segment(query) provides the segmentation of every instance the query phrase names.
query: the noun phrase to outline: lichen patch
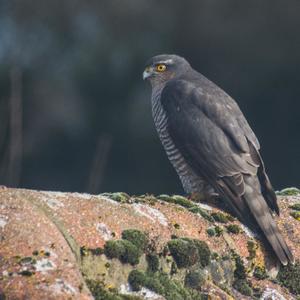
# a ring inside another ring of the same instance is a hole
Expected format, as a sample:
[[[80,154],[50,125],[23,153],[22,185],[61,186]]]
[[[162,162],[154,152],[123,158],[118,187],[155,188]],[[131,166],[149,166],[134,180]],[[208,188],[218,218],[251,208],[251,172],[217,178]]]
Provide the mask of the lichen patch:
[[[65,206],[64,205],[62,202],[55,198],[47,196],[43,196],[39,198],[41,199],[41,200],[47,204],[50,208],[54,210],[58,209]]]
[[[44,191],[40,193],[48,197],[53,197],[66,198],[68,194],[63,192],[55,191]]]
[[[48,288],[52,293],[56,295],[63,294],[76,295],[77,293],[76,289],[70,284],[62,279],[56,279],[54,284],[50,285]]]
[[[129,284],[123,284],[120,286],[119,293],[126,295],[130,295],[143,297],[143,299],[160,300],[166,299],[163,296],[156,293],[144,287],[142,287],[140,291],[133,291]]]
[[[72,193],[71,195],[74,197],[83,199],[90,200],[93,196],[93,195],[86,193]]]
[[[36,261],[35,268],[37,272],[47,273],[45,272],[50,271],[56,269],[56,265],[49,259],[47,258],[43,258],[41,259]]]
[[[202,203],[195,203],[195,205],[203,209],[210,211],[214,210],[213,209],[212,207],[206,204]]]
[[[105,223],[97,223],[96,226],[97,231],[99,232],[104,241],[107,241],[112,239],[113,237],[113,235],[111,231]]]
[[[280,191],[276,191],[276,194],[282,196],[295,196],[300,195],[300,189],[299,189],[295,187],[288,187],[290,188],[285,188]]]
[[[2,229],[2,231],[7,224],[8,222],[8,217],[3,215],[0,215],[0,229]]]
[[[138,203],[134,203],[133,206],[134,210],[139,214],[149,219],[153,222],[157,222],[158,221],[161,225],[166,226],[168,226],[168,222],[164,214],[158,210],[154,208]]]
[[[260,299],[263,300],[286,300],[286,298],[282,296],[279,292],[274,289],[268,288],[266,288],[262,295]]]

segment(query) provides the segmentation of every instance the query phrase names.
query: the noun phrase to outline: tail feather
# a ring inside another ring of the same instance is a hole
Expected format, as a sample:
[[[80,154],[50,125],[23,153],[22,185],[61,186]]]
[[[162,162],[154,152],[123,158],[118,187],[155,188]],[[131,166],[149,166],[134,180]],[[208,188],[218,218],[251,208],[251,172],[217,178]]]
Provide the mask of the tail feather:
[[[248,142],[251,157],[259,166],[257,174],[259,181],[260,185],[260,189],[262,193],[263,196],[267,202],[268,206],[278,215],[279,215],[279,208],[277,202],[277,198],[273,188],[269,179],[266,173],[264,163],[261,156],[259,152],[251,142]]]
[[[259,191],[259,183],[257,177],[251,176],[244,176],[245,186],[245,192],[242,197],[247,204],[252,214],[263,233],[276,255],[283,265],[286,265],[289,261],[293,263],[294,262],[294,258],[291,252],[283,238],[277,226],[269,208],[265,200]]]

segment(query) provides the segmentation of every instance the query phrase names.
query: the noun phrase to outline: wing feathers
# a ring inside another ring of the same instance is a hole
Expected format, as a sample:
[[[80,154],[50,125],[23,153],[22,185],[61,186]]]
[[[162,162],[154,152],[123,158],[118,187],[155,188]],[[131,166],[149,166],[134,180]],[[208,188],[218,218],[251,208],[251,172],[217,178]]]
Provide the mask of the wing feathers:
[[[251,156],[253,160],[257,163],[259,167],[258,170],[258,174],[257,174],[259,179],[261,191],[268,204],[269,207],[278,215],[279,215],[279,208],[277,202],[277,198],[270,181],[265,171],[265,169],[263,161],[258,151],[253,144],[249,141],[249,147]]]
[[[224,92],[216,86],[217,95],[205,93],[198,88],[199,82],[194,83],[183,80],[175,80],[168,82],[161,94],[161,102],[166,113],[168,130],[173,141],[187,162],[197,174],[206,180],[217,191],[224,196],[232,210],[240,220],[253,228],[258,225],[279,259],[284,265],[289,261],[293,261],[293,257],[280,233],[272,216],[270,208],[279,214],[276,196],[265,171],[263,162],[258,151],[259,144],[254,134],[236,103]]]

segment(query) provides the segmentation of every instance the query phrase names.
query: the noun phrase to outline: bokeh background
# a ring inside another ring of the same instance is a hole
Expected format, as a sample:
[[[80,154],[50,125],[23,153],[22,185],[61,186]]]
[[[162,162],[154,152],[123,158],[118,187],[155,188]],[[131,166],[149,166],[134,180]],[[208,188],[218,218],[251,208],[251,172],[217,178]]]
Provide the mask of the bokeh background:
[[[300,184],[300,1],[256,0],[247,1],[227,0],[207,0],[191,1],[127,0],[87,1],[67,0],[33,1],[1,0],[0,8],[0,184],[27,188],[98,193],[106,191],[124,191],[130,193],[181,193],[182,189],[175,173],[168,161],[156,134],[151,115],[150,96],[150,87],[141,80],[145,61],[151,56],[162,53],[175,53],[186,57],[196,69],[218,84],[237,100],[262,144],[262,154],[275,189]]]

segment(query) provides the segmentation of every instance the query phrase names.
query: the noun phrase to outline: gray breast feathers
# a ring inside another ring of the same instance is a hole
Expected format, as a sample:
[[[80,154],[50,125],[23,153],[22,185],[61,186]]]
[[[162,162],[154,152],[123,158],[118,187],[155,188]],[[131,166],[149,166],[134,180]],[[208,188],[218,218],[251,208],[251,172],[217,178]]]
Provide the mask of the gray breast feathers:
[[[182,183],[184,189],[186,193],[206,193],[212,190],[204,180],[204,179],[194,173],[194,172],[191,168],[186,162],[183,156],[180,152],[176,147],[168,131],[167,126],[167,117],[165,112],[161,104],[160,99],[161,89],[157,90],[154,89],[152,95],[152,113],[155,125],[160,139],[164,148],[169,159],[176,171]]]

